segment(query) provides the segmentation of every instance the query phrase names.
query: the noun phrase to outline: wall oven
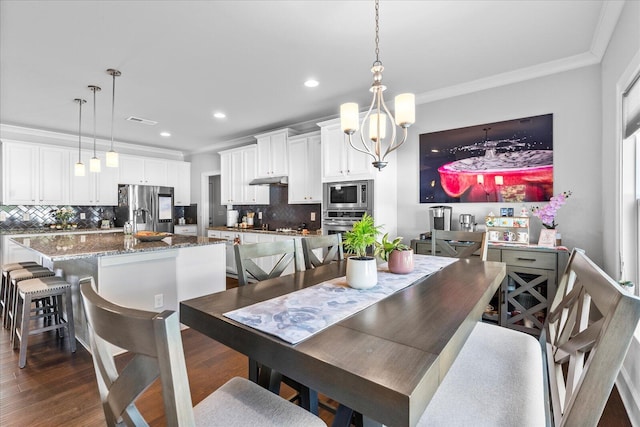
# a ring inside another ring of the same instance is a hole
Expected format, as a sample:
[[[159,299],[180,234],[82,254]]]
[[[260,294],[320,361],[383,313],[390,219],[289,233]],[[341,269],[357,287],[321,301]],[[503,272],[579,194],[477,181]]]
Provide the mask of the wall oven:
[[[373,180],[362,180],[360,181],[324,183],[324,191],[323,208],[327,211],[350,210],[371,210],[373,206]]]
[[[332,210],[330,211],[325,211],[323,218],[323,234],[328,235],[340,233],[343,234],[348,231],[351,231],[354,223],[360,220],[365,213],[370,215],[373,213],[365,210],[339,211]]]

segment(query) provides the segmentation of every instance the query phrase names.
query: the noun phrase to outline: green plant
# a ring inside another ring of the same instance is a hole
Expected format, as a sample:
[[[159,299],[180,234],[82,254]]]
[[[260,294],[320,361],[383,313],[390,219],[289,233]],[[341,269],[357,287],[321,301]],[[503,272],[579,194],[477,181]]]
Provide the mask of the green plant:
[[[354,223],[351,231],[346,232],[343,240],[343,244],[347,252],[355,254],[359,258],[366,258],[366,251],[368,247],[375,244],[377,235],[380,234],[379,227],[375,225],[373,217],[367,214],[364,214],[361,220]]]
[[[402,243],[401,244],[402,237],[398,237],[392,241],[388,241],[388,232],[382,238],[380,242],[375,241],[375,248],[374,255],[380,257],[383,261],[388,261],[389,254],[393,251],[396,250],[402,251],[411,249],[410,247]]]

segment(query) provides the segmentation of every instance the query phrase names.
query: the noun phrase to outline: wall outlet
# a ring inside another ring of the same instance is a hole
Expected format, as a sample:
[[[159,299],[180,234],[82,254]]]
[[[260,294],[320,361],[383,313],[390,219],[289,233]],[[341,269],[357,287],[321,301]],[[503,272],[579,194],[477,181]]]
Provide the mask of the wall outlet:
[[[261,220],[262,220],[262,212],[258,212],[258,219]]]
[[[311,212],[310,217],[310,221],[315,221],[316,219],[316,214],[315,212]]]
[[[0,222],[3,222],[7,220],[7,213],[4,211],[0,211]]]
[[[82,212],[80,214],[80,219],[82,220],[86,219],[86,213]]]
[[[163,302],[163,294],[156,294],[154,297],[154,308],[159,308],[163,307],[164,303]]]
[[[25,212],[25,213],[22,214],[22,220],[25,221],[30,221],[31,217],[30,219],[30,214]]]

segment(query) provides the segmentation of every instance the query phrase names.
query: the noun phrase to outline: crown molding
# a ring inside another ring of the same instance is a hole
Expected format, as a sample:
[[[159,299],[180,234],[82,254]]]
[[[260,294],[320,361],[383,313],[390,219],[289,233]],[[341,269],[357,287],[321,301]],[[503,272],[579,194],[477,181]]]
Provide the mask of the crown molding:
[[[0,139],[9,139],[37,143],[58,145],[76,148],[78,141],[78,136],[65,133],[5,124],[0,124]],[[155,157],[168,158],[176,160],[184,160],[184,154],[180,151],[114,141],[117,151],[123,154],[135,154]],[[102,151],[106,151],[110,150],[111,144],[110,140],[96,138],[96,148]],[[82,136],[81,143],[86,146],[93,145],[93,137]]]
[[[605,53],[616,26],[625,4],[625,0],[610,0],[602,2],[603,3],[597,26],[591,44],[590,51],[601,61]]]

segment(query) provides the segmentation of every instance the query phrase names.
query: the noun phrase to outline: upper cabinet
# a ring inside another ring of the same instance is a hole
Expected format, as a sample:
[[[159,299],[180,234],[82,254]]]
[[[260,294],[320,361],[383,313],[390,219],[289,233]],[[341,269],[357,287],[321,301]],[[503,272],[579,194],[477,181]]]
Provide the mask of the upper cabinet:
[[[74,205],[101,206],[99,205],[115,206],[118,202],[118,182],[119,172],[118,168],[105,167],[106,154],[102,152],[96,153],[101,162],[101,172],[97,173],[93,173],[88,170],[89,161],[93,155],[93,151],[83,151],[80,157],[86,168],[85,176],[75,176],[71,167],[69,168],[70,182],[70,191],[69,204]],[[77,151],[70,152],[69,165],[73,165],[77,160]]]
[[[177,206],[188,206],[192,203],[190,202],[191,190],[191,165],[189,162],[169,161],[167,164],[167,186],[174,187],[174,204]]]
[[[256,144],[220,152],[221,160],[221,203],[229,205],[238,204],[269,204],[269,188],[265,186],[250,186],[248,183],[256,177],[255,173],[257,162],[257,149]]]
[[[288,200],[289,204],[322,203],[321,156],[321,141],[320,132],[313,132],[289,138],[289,173]]]
[[[148,158],[124,155],[120,155],[120,174],[119,176],[121,184],[139,184],[146,185],[167,186],[168,161],[162,159]]]
[[[58,205],[67,203],[69,196],[69,149],[14,142],[2,142],[2,203],[6,205]]]
[[[321,128],[322,154],[322,182],[358,179],[370,179],[374,177],[374,170],[371,164],[372,160],[370,156],[355,150],[350,145],[346,136],[340,126],[340,119],[323,122],[318,124]],[[360,138],[360,130],[351,137],[355,146],[361,145]]]
[[[287,128],[255,136],[257,140],[257,177],[288,176],[288,138],[296,133]]]

